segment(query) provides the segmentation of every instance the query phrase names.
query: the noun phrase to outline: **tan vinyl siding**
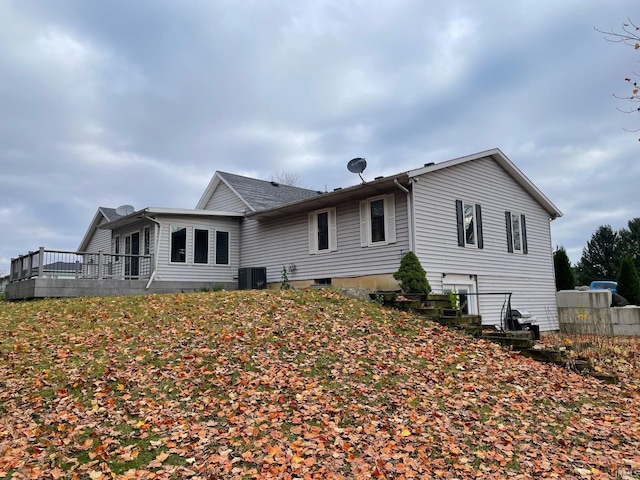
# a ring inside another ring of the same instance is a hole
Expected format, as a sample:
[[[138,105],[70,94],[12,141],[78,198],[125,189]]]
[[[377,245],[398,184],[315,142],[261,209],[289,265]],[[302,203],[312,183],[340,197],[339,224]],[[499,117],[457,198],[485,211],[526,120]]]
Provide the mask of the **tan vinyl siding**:
[[[336,205],[337,239],[337,250],[310,255],[309,246],[308,211],[282,219],[262,221],[248,219],[243,221],[242,232],[243,241],[241,263],[241,267],[267,267],[267,282],[280,282],[282,266],[296,264],[296,269],[288,275],[291,281],[323,278],[352,277],[375,274],[393,273],[398,269],[402,255],[409,250],[409,239],[406,195],[402,193],[388,192],[395,193],[396,220],[396,242],[385,245],[366,247],[361,246],[360,233],[360,215],[359,202]]]
[[[429,276],[434,292],[441,284],[436,277],[448,272],[476,275],[479,292],[498,291],[512,291],[514,295],[513,305],[530,310],[544,323],[543,329],[555,328],[557,321],[555,297],[555,288],[549,218],[548,213],[492,159],[486,158],[420,176],[414,186],[415,218],[415,250]],[[455,203],[457,199],[481,205],[484,248],[460,247],[457,242],[456,207]],[[505,211],[526,215],[528,254],[508,253],[505,219]],[[484,323],[499,323],[501,300],[480,295],[479,300],[480,311]]]
[[[86,252],[95,253],[102,251],[106,253],[109,253],[111,249],[111,230],[97,229],[96,230],[89,243],[86,248]]]
[[[551,283],[547,279],[539,277],[526,277],[520,278],[516,277],[494,276],[480,275],[478,279],[478,291],[513,292],[511,302],[512,308],[524,308],[537,318],[537,323],[543,331],[558,329],[557,310],[555,299],[555,283]],[[501,310],[506,300],[506,296],[491,296],[479,296],[479,307],[482,314],[484,324],[499,325],[501,318]]]
[[[100,251],[107,253],[111,252],[111,230],[103,229],[99,227],[94,231],[94,233],[86,248],[86,252],[92,253],[96,253]],[[107,219],[103,218],[99,225],[107,223]]]
[[[204,208],[206,210],[229,211],[237,211],[241,212],[249,209],[228,186],[221,181],[217,186],[213,194]]]

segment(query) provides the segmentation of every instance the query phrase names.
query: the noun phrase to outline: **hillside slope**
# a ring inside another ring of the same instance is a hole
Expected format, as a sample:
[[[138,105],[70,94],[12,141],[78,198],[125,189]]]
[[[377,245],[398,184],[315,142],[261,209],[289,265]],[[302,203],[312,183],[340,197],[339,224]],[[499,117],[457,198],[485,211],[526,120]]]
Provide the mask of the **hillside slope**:
[[[313,291],[251,291],[0,303],[0,474],[15,478],[387,478],[615,478],[640,476],[640,397],[635,384],[606,385],[555,366],[534,362],[497,346],[460,335],[418,317],[350,299],[330,290]]]

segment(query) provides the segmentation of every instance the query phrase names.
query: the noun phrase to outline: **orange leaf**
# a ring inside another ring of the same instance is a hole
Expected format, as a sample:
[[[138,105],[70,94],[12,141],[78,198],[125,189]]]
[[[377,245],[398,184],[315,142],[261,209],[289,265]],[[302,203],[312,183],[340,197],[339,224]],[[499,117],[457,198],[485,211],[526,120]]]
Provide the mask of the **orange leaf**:
[[[169,457],[169,453],[167,452],[163,452],[156,456],[155,461],[158,462],[162,463],[163,462]]]

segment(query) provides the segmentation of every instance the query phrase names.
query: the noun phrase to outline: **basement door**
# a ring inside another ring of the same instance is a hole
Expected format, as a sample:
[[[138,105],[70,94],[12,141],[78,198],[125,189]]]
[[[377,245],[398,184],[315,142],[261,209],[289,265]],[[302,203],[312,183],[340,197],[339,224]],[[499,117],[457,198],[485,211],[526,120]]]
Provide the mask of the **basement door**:
[[[462,313],[476,315],[478,314],[478,303],[476,279],[475,275],[447,273],[443,275],[443,290],[446,295],[453,290],[459,294],[460,304],[462,307]]]

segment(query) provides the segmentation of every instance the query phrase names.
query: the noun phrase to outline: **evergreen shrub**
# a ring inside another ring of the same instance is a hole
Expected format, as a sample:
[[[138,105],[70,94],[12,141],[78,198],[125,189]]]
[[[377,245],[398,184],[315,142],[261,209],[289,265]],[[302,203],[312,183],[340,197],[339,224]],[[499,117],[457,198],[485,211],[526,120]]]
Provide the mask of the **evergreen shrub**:
[[[627,255],[622,260],[620,264],[617,280],[617,294],[625,298],[630,304],[639,305],[640,303],[640,280],[633,261],[631,257]]]
[[[403,256],[398,271],[393,274],[393,277],[400,282],[401,289],[406,293],[413,293],[428,294],[431,290],[431,289],[426,276],[426,272],[422,267],[418,258],[414,253],[410,251]]]

